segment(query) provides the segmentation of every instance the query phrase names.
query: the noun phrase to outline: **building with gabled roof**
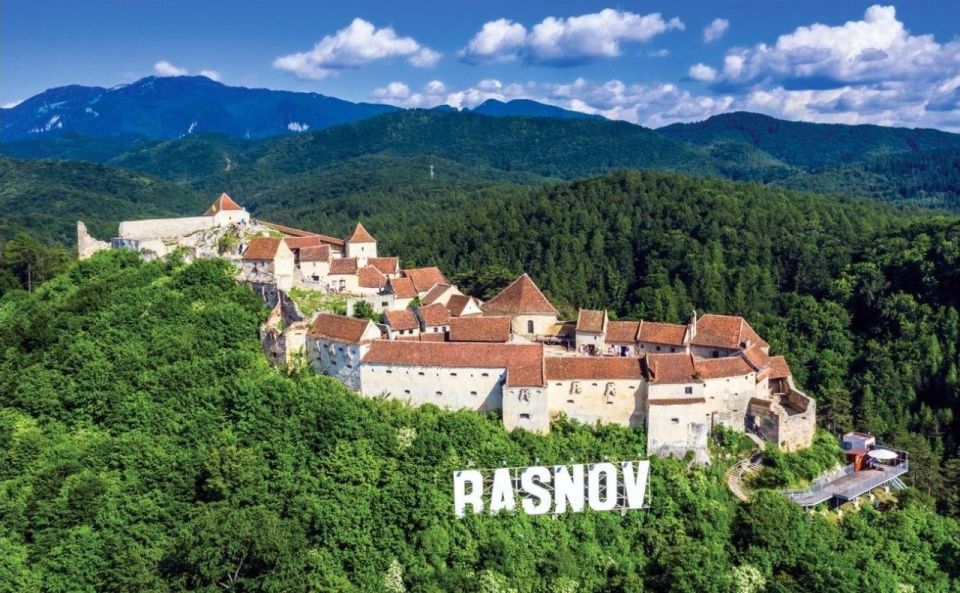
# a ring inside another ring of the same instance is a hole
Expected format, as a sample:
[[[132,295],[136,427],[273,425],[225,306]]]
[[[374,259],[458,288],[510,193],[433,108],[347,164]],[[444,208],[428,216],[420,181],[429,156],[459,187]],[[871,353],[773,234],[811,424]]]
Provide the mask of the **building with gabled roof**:
[[[420,321],[412,309],[407,308],[399,310],[389,310],[384,312],[384,318],[385,324],[388,328],[388,335],[389,339],[407,339],[414,338],[420,335],[421,331]]]
[[[368,258],[368,264],[375,267],[383,274],[389,278],[399,277],[400,273],[399,258],[394,256],[395,257],[376,257]]]
[[[359,389],[359,379],[360,365],[372,342],[381,338],[381,330],[370,320],[353,318],[329,313],[319,313],[313,321],[307,334],[306,346],[308,364],[317,372],[335,377],[354,389]]]
[[[431,288],[437,285],[450,285],[450,283],[437,266],[401,270],[403,276],[410,279],[419,297],[423,298]]]
[[[365,228],[362,224],[358,222],[352,234],[344,240],[345,246],[345,257],[350,258],[356,258],[360,267],[366,266],[369,258],[377,258],[377,244],[376,240]]]
[[[293,285],[294,280],[295,258],[293,253],[287,246],[284,239],[275,237],[254,237],[248,244],[242,255],[241,266],[241,275],[247,281],[258,284],[274,284],[279,290],[288,291]]]
[[[592,356],[601,354],[604,350],[605,338],[609,322],[606,310],[595,310],[579,309],[575,330],[575,345],[578,353]]]
[[[528,275],[525,273],[481,306],[485,315],[506,315],[512,318],[512,329],[515,334],[531,337],[546,334],[557,322],[558,312]]]
[[[432,333],[445,334],[449,328],[450,318],[449,312],[445,306],[437,301],[432,304],[423,306],[416,308],[416,313],[421,322],[421,329],[423,333]]]
[[[474,297],[460,294],[455,294],[450,296],[447,303],[447,307],[452,317],[474,317],[483,315],[482,304],[479,300]]]

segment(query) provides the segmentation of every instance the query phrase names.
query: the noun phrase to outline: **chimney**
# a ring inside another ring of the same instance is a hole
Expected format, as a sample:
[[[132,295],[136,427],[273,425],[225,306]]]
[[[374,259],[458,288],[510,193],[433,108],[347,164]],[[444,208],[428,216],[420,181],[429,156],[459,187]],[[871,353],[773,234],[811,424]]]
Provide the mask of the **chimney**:
[[[697,333],[697,313],[695,309],[693,309],[690,321],[688,324],[688,342],[692,342],[695,337]]]

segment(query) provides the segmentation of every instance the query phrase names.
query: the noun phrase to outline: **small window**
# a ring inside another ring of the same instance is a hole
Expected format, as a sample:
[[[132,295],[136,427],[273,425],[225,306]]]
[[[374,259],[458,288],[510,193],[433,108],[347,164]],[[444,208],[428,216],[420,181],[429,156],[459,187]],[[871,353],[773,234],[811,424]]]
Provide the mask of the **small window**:
[[[489,375],[490,374],[485,372],[480,375],[483,377],[488,377]]]
[[[442,396],[443,394],[443,392],[441,391],[436,391],[436,395],[438,396]]]
[[[719,351],[714,350],[712,353],[713,358],[719,358],[720,354]]]
[[[386,371],[387,374],[392,374],[392,370],[388,369]]]
[[[450,376],[455,377],[457,376],[457,373],[456,372],[452,372],[451,371]]]
[[[403,391],[405,392],[403,393],[407,394],[410,394],[410,390],[408,389]]]
[[[684,393],[688,395],[694,394],[693,393],[693,387],[691,386],[686,386],[684,389]]]
[[[661,351],[661,347],[660,346],[656,346],[656,351],[659,351],[657,352]]]
[[[534,333],[534,323],[532,320],[528,320],[527,325],[527,333],[532,334]]]
[[[477,396],[478,394],[479,393],[475,391],[471,391],[470,394],[472,396]]]
[[[592,387],[593,386],[595,387],[599,385],[596,383],[592,383]]]
[[[575,404],[575,400],[571,399],[568,399],[567,402],[569,404]]]
[[[530,418],[530,414],[526,413],[521,413],[520,415],[520,419],[523,420],[529,420]]]
[[[672,418],[671,420],[672,424],[679,424],[679,418]]]
[[[417,373],[419,374],[417,375],[423,376],[426,374],[422,371],[421,371]]]
[[[670,350],[671,353],[675,353],[676,351],[675,347],[671,347]]]
[[[389,306],[387,301],[382,301],[381,303],[381,307],[386,308]],[[318,279],[318,277],[314,277],[317,279]]]

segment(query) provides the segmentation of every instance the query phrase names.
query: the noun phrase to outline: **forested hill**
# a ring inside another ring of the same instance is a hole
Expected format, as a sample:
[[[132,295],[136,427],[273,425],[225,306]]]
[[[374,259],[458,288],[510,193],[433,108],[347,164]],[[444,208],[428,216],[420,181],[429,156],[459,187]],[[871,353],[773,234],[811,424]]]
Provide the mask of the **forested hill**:
[[[865,125],[827,124],[787,121],[760,114],[747,112],[735,112],[714,116],[701,122],[670,125],[657,130],[661,135],[695,145],[706,146],[726,142],[744,143],[761,150],[786,163],[806,169],[816,169],[860,161],[873,156],[948,148],[960,148],[960,135],[933,129],[915,129]]]
[[[652,459],[650,509],[626,514],[587,511],[554,517],[511,514],[453,517],[451,473],[457,469],[643,458],[644,433],[611,425],[596,429],[559,422],[548,437],[504,431],[495,417],[361,398],[329,378],[270,370],[260,351],[256,329],[266,312],[250,291],[234,282],[232,269],[221,261],[143,263],[133,253],[111,252],[80,262],[32,294],[14,293],[0,300],[0,529],[0,590],[22,593],[91,591],[208,592],[424,591],[623,592],[640,590],[715,593],[742,591],[856,591],[953,593],[960,571],[957,558],[960,524],[931,511],[917,491],[907,491],[896,508],[880,514],[868,506],[838,519],[806,514],[778,494],[766,493],[739,505],[725,489],[722,476],[729,458],[705,468],[674,459]]]
[[[85,220],[93,233],[108,237],[114,235],[118,221],[128,219],[160,217],[201,213],[213,199],[186,188],[140,173],[84,162],[56,161],[26,161],[0,157],[0,238],[12,236],[15,232],[26,231],[37,237],[64,245],[75,243],[77,218]]]

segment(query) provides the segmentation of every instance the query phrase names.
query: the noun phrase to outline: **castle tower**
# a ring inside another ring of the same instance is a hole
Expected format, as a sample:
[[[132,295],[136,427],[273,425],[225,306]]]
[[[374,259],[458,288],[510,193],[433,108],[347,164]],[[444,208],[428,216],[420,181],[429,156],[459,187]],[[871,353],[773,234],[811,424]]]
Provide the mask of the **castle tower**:
[[[358,223],[354,231],[345,241],[345,258],[357,258],[357,267],[363,267],[367,265],[368,259],[377,257],[377,242],[364,227],[362,223]]]

